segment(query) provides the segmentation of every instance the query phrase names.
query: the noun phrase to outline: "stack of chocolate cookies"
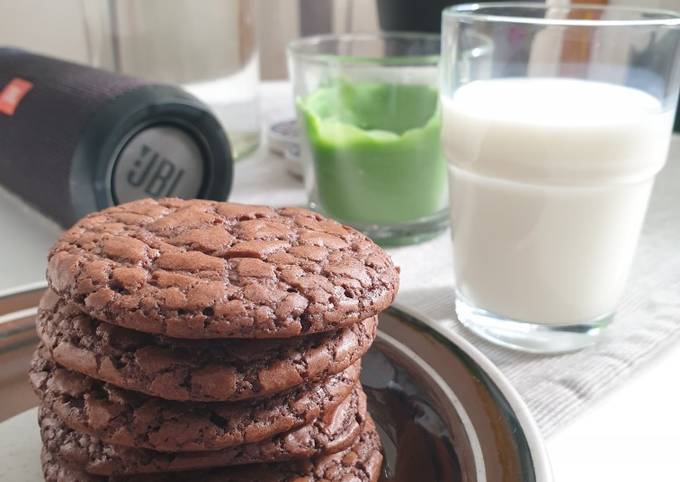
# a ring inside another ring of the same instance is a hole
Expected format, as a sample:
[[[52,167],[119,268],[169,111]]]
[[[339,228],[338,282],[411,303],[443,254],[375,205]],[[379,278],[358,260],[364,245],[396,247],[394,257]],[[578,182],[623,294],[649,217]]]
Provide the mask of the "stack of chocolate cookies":
[[[47,481],[211,481],[215,482],[276,481],[377,481],[382,461],[380,442],[359,381],[361,359],[377,335],[377,314],[392,302],[398,287],[398,272],[387,255],[361,233],[305,209],[281,209],[197,200],[162,199],[137,201],[88,215],[61,236],[50,252],[47,275],[50,288],[41,301],[36,324],[41,342],[32,361],[31,380],[40,399],[39,421],[43,443],[43,470]]]

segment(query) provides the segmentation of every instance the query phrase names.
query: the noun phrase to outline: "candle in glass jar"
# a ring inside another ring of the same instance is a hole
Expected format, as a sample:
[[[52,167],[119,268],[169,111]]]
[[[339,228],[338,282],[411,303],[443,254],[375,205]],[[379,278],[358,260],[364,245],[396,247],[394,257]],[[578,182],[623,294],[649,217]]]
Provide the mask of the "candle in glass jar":
[[[337,79],[318,89],[298,103],[311,151],[320,207],[326,214],[348,223],[397,223],[427,217],[442,209],[446,204],[446,164],[441,151],[440,138],[441,122],[437,90],[427,85],[374,82],[350,82],[343,79]]]

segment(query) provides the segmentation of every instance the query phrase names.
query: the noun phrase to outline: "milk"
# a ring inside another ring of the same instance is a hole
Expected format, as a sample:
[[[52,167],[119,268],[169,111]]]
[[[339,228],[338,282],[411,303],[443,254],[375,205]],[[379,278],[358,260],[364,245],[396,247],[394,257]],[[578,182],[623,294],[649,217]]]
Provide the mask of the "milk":
[[[655,177],[666,161],[673,117],[654,97],[636,89],[589,81],[537,78],[474,81],[458,89],[452,97],[443,97],[443,147],[449,163],[455,273],[458,294],[469,304],[509,319],[544,324],[571,324],[588,322],[612,314],[624,288]]]

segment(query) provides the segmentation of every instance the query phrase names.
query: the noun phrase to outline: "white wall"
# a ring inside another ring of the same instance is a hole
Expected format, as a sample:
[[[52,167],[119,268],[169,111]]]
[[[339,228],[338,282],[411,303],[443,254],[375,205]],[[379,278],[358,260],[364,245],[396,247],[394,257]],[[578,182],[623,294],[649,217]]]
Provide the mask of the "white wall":
[[[82,62],[86,61],[87,55],[81,0],[61,0],[55,1],[33,0],[0,0],[0,46],[15,46],[50,55]]]

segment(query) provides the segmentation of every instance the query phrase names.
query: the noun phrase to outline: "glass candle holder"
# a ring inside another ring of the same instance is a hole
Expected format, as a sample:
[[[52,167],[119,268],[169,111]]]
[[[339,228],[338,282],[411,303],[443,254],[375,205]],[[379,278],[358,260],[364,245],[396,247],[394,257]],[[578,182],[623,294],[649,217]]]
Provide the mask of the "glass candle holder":
[[[289,67],[293,85],[303,148],[304,176],[310,206],[326,215],[357,228],[382,244],[405,244],[429,238],[444,229],[448,223],[446,167],[440,144],[441,115],[438,98],[438,70],[440,39],[438,35],[401,33],[324,36],[305,38],[292,42],[288,49]]]
[[[449,167],[457,316],[465,326],[485,338],[506,346],[534,352],[562,352],[591,345],[612,319],[624,289],[655,177],[666,161],[680,81],[680,18],[673,12],[626,8],[589,6],[555,7],[533,3],[458,5],[443,11],[442,78],[443,144]],[[490,44],[484,55],[469,55],[479,47],[480,35]]]
[[[199,2],[188,0],[89,0],[82,2],[84,14],[88,56],[91,65],[155,82],[179,85],[211,107],[228,134],[234,159],[239,160],[254,152],[259,145],[261,126],[259,107],[259,55],[256,26],[257,0],[206,0]]]

